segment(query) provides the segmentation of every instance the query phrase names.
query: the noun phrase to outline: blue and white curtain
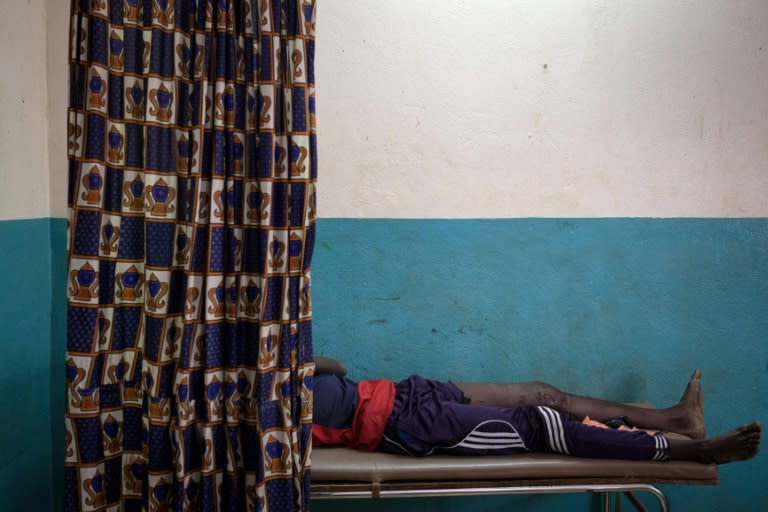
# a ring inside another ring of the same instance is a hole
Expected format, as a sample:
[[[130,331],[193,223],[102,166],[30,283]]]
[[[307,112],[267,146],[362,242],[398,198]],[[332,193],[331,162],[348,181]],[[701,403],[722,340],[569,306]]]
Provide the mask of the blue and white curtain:
[[[178,510],[302,511],[308,506],[312,368],[310,264],[314,239],[316,162],[314,59],[314,0],[73,0],[71,11],[69,139],[69,232],[65,510],[163,511]]]

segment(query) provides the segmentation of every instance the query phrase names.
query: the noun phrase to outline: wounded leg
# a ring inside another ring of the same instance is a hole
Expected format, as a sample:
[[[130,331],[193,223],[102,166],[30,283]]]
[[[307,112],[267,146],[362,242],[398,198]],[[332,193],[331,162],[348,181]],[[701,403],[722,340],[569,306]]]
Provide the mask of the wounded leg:
[[[664,409],[647,409],[609,401],[567,393],[545,383],[537,382],[510,384],[458,383],[457,385],[474,404],[501,407],[546,406],[579,419],[589,416],[603,421],[618,417],[626,416],[636,426],[646,429],[668,430],[684,434],[694,439],[704,438],[705,433],[701,393],[700,373],[697,369],[691,378],[679,403],[672,407]]]
[[[679,460],[720,464],[749,459],[757,455],[761,438],[762,426],[759,422],[754,422],[717,437],[701,440],[684,440],[668,439],[662,435],[649,435],[641,431],[631,432],[599,428],[585,425],[547,407],[539,406],[536,409],[540,421],[538,427],[542,433],[548,451],[581,457],[638,460]]]

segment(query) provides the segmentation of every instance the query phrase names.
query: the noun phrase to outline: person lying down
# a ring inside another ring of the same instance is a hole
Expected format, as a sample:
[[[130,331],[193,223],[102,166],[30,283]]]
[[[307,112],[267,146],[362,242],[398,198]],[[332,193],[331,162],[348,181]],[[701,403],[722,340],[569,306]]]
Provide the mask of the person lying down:
[[[415,375],[397,383],[387,380],[366,380],[355,382],[347,378],[344,366],[333,358],[315,357],[316,368],[313,383],[313,422],[312,433],[314,446],[341,445],[362,450],[421,456],[439,453],[462,455],[509,455],[533,452],[548,452],[580,457],[659,461],[680,460],[720,464],[752,458],[758,453],[762,429],[761,423],[756,421],[719,436],[706,439],[702,406],[700,371],[694,372],[679,403],[666,409],[649,409],[567,393],[543,382],[502,384],[438,382]],[[684,434],[687,438],[672,438],[666,431]]]

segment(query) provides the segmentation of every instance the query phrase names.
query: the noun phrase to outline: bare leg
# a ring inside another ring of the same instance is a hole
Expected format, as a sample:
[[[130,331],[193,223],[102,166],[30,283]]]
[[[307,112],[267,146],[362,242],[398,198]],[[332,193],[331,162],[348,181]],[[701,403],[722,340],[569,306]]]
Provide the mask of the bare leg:
[[[670,447],[670,460],[686,460],[709,464],[720,464],[749,459],[755,456],[758,452],[761,438],[762,426],[761,422],[754,422],[750,424],[745,425],[725,434],[710,439],[698,440],[682,440],[668,439]]]
[[[701,394],[700,373],[697,369],[693,374],[679,403],[672,407],[664,409],[649,409],[567,393],[545,383],[535,382],[512,384],[461,383],[456,384],[474,404],[510,408],[514,407],[544,405],[580,420],[587,416],[603,421],[618,417],[625,416],[636,426],[646,429],[668,430],[683,434],[695,439],[702,439],[705,434]]]

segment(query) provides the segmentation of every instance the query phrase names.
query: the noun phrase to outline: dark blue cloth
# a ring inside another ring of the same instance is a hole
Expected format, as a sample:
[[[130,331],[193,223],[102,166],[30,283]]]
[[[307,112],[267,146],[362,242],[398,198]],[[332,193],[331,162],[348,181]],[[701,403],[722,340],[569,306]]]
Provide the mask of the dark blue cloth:
[[[352,423],[358,399],[357,383],[349,379],[331,374],[316,374],[314,378],[313,409],[313,423],[331,428],[349,428]]]

